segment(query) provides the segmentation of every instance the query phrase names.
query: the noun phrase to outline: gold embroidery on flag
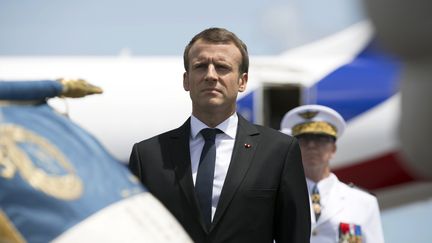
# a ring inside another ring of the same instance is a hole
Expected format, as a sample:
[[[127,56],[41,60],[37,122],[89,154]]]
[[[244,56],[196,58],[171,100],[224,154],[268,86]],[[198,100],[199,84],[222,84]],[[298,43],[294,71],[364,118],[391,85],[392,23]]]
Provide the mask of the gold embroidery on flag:
[[[75,170],[68,160],[56,146],[52,144],[46,139],[22,127],[11,124],[4,124],[0,126],[0,176],[9,179],[13,178],[18,170],[23,179],[34,188],[59,199],[68,200],[73,200],[77,199],[82,195],[83,189],[83,185],[81,179],[76,175]],[[34,163],[29,156],[29,153],[38,158],[39,163],[46,163],[43,165]],[[26,151],[19,146],[25,144],[32,151]],[[59,174],[59,170],[63,170],[63,174]]]

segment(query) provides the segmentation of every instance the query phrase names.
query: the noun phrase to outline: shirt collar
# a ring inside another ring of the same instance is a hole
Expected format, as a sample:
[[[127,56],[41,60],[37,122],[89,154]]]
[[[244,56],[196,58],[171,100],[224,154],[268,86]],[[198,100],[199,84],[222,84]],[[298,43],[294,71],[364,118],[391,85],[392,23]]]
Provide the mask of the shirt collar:
[[[330,191],[333,186],[338,180],[336,176],[332,173],[329,173],[331,174],[327,177],[321,180],[317,183],[314,182],[308,178],[306,178],[307,185],[309,192],[312,192],[312,189],[316,184],[321,195],[322,194],[326,194]]]
[[[228,136],[232,139],[235,139],[236,134],[237,130],[238,121],[238,117],[236,112],[233,113],[233,114],[224,121],[215,127],[216,128],[220,129],[224,134]],[[207,128],[209,127],[193,115],[191,115],[191,122],[190,120],[191,128],[191,135],[194,140],[198,134],[202,129]]]

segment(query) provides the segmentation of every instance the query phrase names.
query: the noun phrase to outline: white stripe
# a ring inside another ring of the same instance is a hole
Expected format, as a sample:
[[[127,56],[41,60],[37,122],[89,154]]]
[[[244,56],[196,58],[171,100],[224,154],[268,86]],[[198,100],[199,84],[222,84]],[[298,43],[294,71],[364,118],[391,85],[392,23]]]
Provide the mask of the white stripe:
[[[337,141],[337,153],[331,163],[332,167],[345,166],[360,163],[387,153],[397,151],[400,145],[397,136],[399,116],[400,116],[400,94],[398,93],[384,102],[367,111],[348,122],[344,135]]]
[[[189,237],[175,219],[150,193],[143,193],[113,204],[99,211],[64,233],[53,241],[55,243],[92,243],[96,242],[113,243],[123,242],[134,243],[150,242],[161,243],[169,242],[180,243],[192,242]]]
[[[367,21],[362,21],[342,31],[330,36],[308,44],[290,50],[277,57],[258,57],[251,60],[251,79],[247,86],[249,90],[256,88],[261,81],[276,83],[296,83],[306,87],[310,87],[338,68],[352,61],[369,43],[373,35],[373,30],[371,24]]]

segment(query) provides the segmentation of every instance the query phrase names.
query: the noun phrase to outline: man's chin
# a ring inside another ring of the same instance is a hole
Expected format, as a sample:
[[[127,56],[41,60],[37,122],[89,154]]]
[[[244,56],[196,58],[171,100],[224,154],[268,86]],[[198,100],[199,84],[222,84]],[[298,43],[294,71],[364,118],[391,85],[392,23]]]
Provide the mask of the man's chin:
[[[320,166],[324,163],[320,160],[316,159],[303,159],[303,162],[304,164],[312,167],[313,166]]]
[[[215,108],[222,107],[224,103],[220,98],[211,98],[202,103],[204,107],[213,108]]]

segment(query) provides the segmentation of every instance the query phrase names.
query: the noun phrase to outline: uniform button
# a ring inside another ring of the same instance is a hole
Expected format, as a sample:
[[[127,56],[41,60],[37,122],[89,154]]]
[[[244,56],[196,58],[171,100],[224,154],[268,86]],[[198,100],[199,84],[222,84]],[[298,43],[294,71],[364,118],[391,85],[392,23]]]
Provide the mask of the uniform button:
[[[318,234],[317,230],[313,230],[312,233],[313,236],[316,236]]]

